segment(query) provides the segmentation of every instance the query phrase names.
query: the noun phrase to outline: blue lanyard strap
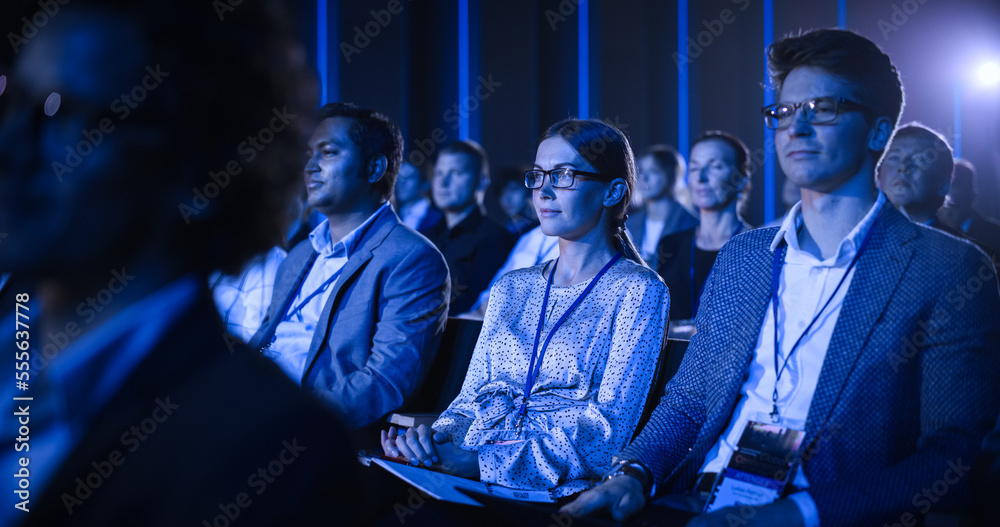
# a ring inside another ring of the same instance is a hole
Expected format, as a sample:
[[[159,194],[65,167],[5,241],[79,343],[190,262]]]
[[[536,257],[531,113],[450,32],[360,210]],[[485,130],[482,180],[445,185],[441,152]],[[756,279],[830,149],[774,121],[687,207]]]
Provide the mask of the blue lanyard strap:
[[[622,256],[621,252],[617,252],[613,257],[590,282],[585,289],[558,320],[549,332],[539,353],[539,344],[546,313],[549,296],[555,272],[559,259],[555,260],[552,270],[548,279],[535,336],[533,349],[526,382],[524,396],[519,410],[518,425],[519,427],[527,412],[527,406],[530,395],[541,368],[542,361],[547,347],[556,331],[579,305],[600,279]]]
[[[317,295],[325,291],[339,276],[343,270],[344,266],[336,271],[316,289],[312,292],[302,301],[285,315],[284,320],[290,320],[293,316],[297,314],[301,315],[300,311]]]
[[[695,278],[695,271],[697,227],[692,235],[689,268],[689,280],[691,291],[691,309],[690,318],[694,319],[700,304],[700,296],[704,286],[704,282],[700,286],[696,285]],[[739,223],[735,231],[730,238],[734,237],[740,233],[743,228],[743,224]]]
[[[778,362],[779,347],[778,326],[778,314],[780,299],[778,294],[779,286],[779,280],[786,250],[786,243],[784,239],[775,250],[772,268],[772,287],[771,293],[774,328],[774,366],[776,373],[774,389],[772,395],[772,411],[769,415],[774,423],[780,420],[777,404],[778,396],[778,382],[789,361],[799,345],[830,304],[860,258],[865,249],[877,222],[885,208],[884,203],[869,228],[852,260],[832,293],[795,342],[780,368]]]

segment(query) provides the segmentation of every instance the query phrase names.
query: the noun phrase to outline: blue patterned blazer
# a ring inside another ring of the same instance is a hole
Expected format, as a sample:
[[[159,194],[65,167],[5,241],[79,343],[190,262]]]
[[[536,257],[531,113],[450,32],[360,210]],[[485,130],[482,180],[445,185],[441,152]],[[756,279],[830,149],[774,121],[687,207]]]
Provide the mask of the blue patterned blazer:
[[[975,246],[930,228],[911,223],[891,206],[874,225],[868,247],[860,258],[833,333],[807,419],[802,466],[824,527],[839,525],[876,525],[900,523],[905,513],[917,518],[929,511],[944,512],[965,509],[969,493],[967,472],[1000,410],[1000,292],[992,262]],[[745,379],[770,299],[772,254],[769,247],[778,229],[762,228],[738,235],[724,247],[707,282],[696,321],[697,329],[677,374],[666,386],[665,394],[638,438],[621,455],[641,460],[651,468],[662,489],[679,493],[690,486],[707,454],[729,422]]]
[[[424,237],[402,224],[393,210],[385,210],[369,227],[332,288],[311,341],[301,384],[341,414],[344,421],[353,428],[361,428],[400,408],[406,399],[415,393],[431,365],[447,320],[450,286],[447,264],[439,251]],[[268,343],[317,257],[310,240],[306,239],[292,249],[277,271],[271,304],[259,330],[250,341],[251,348],[259,349]]]

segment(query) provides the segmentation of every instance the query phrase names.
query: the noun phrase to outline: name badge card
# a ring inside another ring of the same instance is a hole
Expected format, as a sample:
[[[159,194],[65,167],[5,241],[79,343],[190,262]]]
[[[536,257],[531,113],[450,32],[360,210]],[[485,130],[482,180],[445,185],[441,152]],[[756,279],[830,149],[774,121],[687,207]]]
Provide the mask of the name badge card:
[[[774,423],[764,415],[755,415],[753,419],[748,421],[726,466],[719,475],[705,509],[707,513],[730,506],[749,505],[753,506],[768,504],[778,499],[792,482],[798,462],[797,452],[804,437],[804,422],[788,419]]]

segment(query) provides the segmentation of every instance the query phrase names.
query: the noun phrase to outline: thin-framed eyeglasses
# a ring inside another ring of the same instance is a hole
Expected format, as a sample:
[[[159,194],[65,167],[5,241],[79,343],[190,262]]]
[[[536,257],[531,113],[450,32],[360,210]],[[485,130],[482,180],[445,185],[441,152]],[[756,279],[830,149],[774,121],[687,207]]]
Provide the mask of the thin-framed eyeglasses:
[[[827,124],[835,121],[842,111],[868,111],[867,107],[859,103],[840,97],[825,96],[815,98],[792,104],[777,103],[761,108],[767,128],[774,130],[781,130],[786,128],[794,122],[797,109],[801,107],[806,121],[811,124]]]
[[[572,188],[577,177],[601,180],[607,179],[603,175],[596,173],[584,171],[566,167],[562,167],[549,170],[533,169],[525,172],[525,184],[527,188],[533,190],[541,188],[543,184],[544,176],[548,175],[552,184],[552,188],[563,189]]]

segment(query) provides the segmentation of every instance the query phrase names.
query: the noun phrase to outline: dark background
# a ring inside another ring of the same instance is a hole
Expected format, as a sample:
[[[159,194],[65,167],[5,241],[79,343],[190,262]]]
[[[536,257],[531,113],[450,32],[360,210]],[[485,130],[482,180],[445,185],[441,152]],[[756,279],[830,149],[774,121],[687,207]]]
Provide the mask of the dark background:
[[[955,85],[960,84],[962,154],[979,169],[980,199],[976,207],[987,214],[1000,215],[1000,103],[1000,86],[984,87],[975,81],[976,69],[988,60],[1000,63],[1000,2],[984,0],[845,0],[845,27],[869,37],[886,51],[900,70],[907,95],[902,122],[919,120],[952,139],[955,134]],[[387,13],[392,0],[327,0],[327,100],[350,101],[381,110],[400,123],[407,142],[407,152],[436,149],[435,129],[441,129],[448,141],[461,138],[454,106],[459,103],[459,0],[398,0],[398,14]],[[493,170],[533,162],[535,141],[548,124],[579,113],[578,78],[578,0],[468,0],[469,93],[474,95],[480,75],[501,84],[485,99],[473,101],[469,115],[469,137],[482,143],[490,155]],[[655,143],[678,144],[678,67],[673,58],[678,46],[678,3],[653,0],[588,0],[589,56],[589,117],[601,117],[624,127],[636,150]],[[769,150],[759,109],[765,101],[764,46],[765,2],[758,0],[691,0],[688,7],[688,36],[710,44],[689,54],[689,138],[709,129],[725,129],[743,138],[759,161]],[[838,26],[838,1],[773,0],[773,39],[803,29]],[[758,225],[784,210],[779,194],[783,177],[778,166],[773,183],[766,186],[764,164],[755,164],[749,222]],[[317,0],[302,0],[302,32],[313,56],[317,56]],[[378,33],[346,60],[341,43],[354,47],[356,34],[374,21]],[[730,24],[719,20],[724,8],[731,11]],[[765,203],[766,188],[774,192],[773,202]]]

